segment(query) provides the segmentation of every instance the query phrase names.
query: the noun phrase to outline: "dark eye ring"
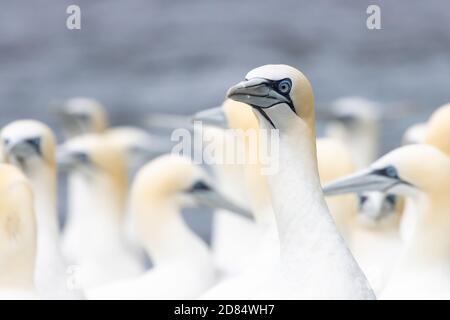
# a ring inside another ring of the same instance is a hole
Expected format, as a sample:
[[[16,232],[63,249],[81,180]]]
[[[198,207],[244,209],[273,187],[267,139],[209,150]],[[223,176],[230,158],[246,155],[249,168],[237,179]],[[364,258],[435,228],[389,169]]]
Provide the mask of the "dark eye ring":
[[[278,85],[278,89],[281,93],[286,94],[290,92],[291,88],[291,83],[287,80],[282,80]]]
[[[387,176],[394,178],[397,177],[397,172],[395,168],[391,166],[390,166],[388,167],[387,167],[385,171]]]

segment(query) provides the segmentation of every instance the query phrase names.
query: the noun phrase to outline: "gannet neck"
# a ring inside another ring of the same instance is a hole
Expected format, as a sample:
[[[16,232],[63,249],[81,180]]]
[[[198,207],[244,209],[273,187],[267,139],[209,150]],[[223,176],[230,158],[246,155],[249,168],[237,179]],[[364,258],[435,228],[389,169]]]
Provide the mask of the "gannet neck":
[[[28,174],[31,183],[35,194],[35,202],[36,218],[38,233],[38,237],[37,242],[38,252],[46,251],[48,247],[57,247],[59,239],[59,230],[57,209],[56,172],[55,168],[48,166],[42,166],[41,170],[36,170]],[[38,261],[40,255],[38,253]]]
[[[322,192],[317,168],[315,138],[314,134],[303,121],[299,120],[295,125],[280,133],[279,150],[279,172],[268,177],[280,240],[280,251],[282,267],[293,279],[313,285],[315,279],[317,284],[317,288],[330,285],[327,279],[333,279],[334,286],[342,288],[341,293],[329,292],[330,296],[338,295],[356,297],[372,298],[373,296],[365,278],[338,232],[326,205]],[[330,263],[334,266],[332,268],[324,265]],[[334,260],[328,260],[332,255]]]
[[[406,245],[406,257],[431,263],[438,262],[446,262],[450,264],[450,240],[449,236],[450,230],[450,200],[446,194],[430,196],[422,195],[419,202],[420,213],[418,215],[414,230],[410,240]]]
[[[136,227],[140,238],[147,252],[156,266],[172,263],[176,261],[186,261],[194,264],[196,259],[208,253],[208,249],[201,239],[191,231],[186,224],[177,207],[168,203],[154,203],[149,205],[134,208],[134,212],[136,219]]]

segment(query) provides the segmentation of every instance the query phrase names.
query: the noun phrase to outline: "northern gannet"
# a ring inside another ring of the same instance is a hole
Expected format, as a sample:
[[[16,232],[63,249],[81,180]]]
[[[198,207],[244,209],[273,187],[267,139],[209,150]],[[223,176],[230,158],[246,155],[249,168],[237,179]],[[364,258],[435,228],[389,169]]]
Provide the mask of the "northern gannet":
[[[323,185],[340,177],[346,176],[352,173],[356,170],[356,166],[349,148],[340,140],[333,138],[326,137],[317,139],[317,152],[318,168],[321,184]],[[337,197],[329,197],[325,198],[327,205],[339,231],[349,247],[352,248],[352,233],[355,227],[358,207],[358,199],[353,195],[344,195]]]
[[[211,155],[213,162],[211,168],[218,187],[222,193],[235,203],[245,207],[249,199],[243,178],[245,175],[243,163],[239,163],[236,159],[244,157],[245,152],[242,147],[243,141],[229,130],[225,130],[228,126],[222,106],[197,112],[193,117],[194,124],[201,122],[201,129],[202,139],[208,144],[208,148],[215,148]],[[211,242],[212,252],[215,264],[222,279],[239,274],[245,266],[248,260],[248,255],[256,241],[255,237],[257,232],[254,221],[248,218],[223,209],[215,209],[213,217],[211,235]],[[201,134],[197,131],[198,126],[194,125],[195,134]],[[223,161],[229,158],[234,161]],[[231,103],[227,101],[223,105]]]
[[[71,232],[71,242],[76,248],[80,281],[83,288],[88,289],[118,280],[136,276],[144,272],[142,262],[133,253],[125,240],[125,218],[128,183],[126,153],[121,146],[113,142],[103,135],[93,134],[87,134],[70,140],[58,148],[58,164],[71,172],[71,176],[78,181],[80,190],[84,192],[78,195],[78,201],[83,209],[77,210],[77,228]]]
[[[363,190],[377,190],[401,195],[414,199],[418,210],[417,222],[412,235],[405,245],[405,249],[387,284],[380,297],[386,299],[450,299],[450,200],[448,196],[450,189],[450,158],[435,147],[417,144],[399,148],[389,153],[373,164],[370,168],[352,176],[339,180],[328,185],[325,189],[328,193],[359,192]]]
[[[34,278],[36,251],[36,228],[32,187],[24,175],[16,167],[6,164],[0,164],[0,300],[13,299],[38,299],[35,289]]]
[[[247,214],[245,211],[230,202],[215,190],[210,179],[202,169],[192,163],[189,159],[173,155],[165,155],[155,159],[141,169],[138,173],[133,184],[131,192],[131,212],[135,217],[137,234],[142,244],[153,261],[154,267],[138,278],[109,285],[92,290],[88,294],[88,298],[93,299],[192,299],[197,297],[215,283],[215,272],[211,253],[207,246],[186,224],[180,212],[182,208],[203,205],[222,208]]]
[[[417,123],[413,125],[412,125],[406,129],[403,135],[402,140],[402,145],[414,144],[423,143],[425,138],[426,130],[427,126],[426,123]]]
[[[57,174],[55,154],[55,138],[52,131],[45,124],[31,120],[14,121],[2,129],[1,136],[6,161],[20,168],[30,181],[32,185],[35,197],[34,205],[36,213],[37,229],[37,252],[35,282],[39,295],[43,298],[76,298],[80,297],[79,293],[69,286],[69,269],[63,258],[60,247],[59,228],[57,210],[57,183],[56,178]]]
[[[337,230],[323,197],[317,165],[316,148],[314,100],[311,85],[304,75],[296,69],[285,65],[266,65],[250,71],[246,76],[246,80],[232,87],[227,94],[229,98],[251,105],[264,133],[270,136],[271,130],[277,130],[279,137],[278,172],[267,177],[280,240],[280,253],[279,266],[272,272],[242,281],[224,291],[222,298],[217,291],[216,298],[247,299],[251,298],[312,299],[373,299],[374,295],[365,278]]]
[[[431,145],[439,149],[450,157],[450,104],[446,104],[437,109],[430,117],[427,122],[423,139],[423,143]],[[414,231],[414,229],[417,222],[418,210],[417,204],[416,204],[414,199],[406,199],[404,214],[401,221],[400,229],[402,240],[408,242]]]
[[[100,133],[105,131],[108,126],[108,118],[104,106],[95,99],[83,97],[77,97],[68,99],[61,104],[57,106],[53,110],[60,119],[61,120],[64,134],[67,140],[68,139],[87,133]]]
[[[227,261],[235,267],[231,276],[236,276],[246,272],[251,265],[258,265],[262,270],[267,265],[271,265],[273,258],[278,255],[279,242],[266,178],[263,174],[263,157],[259,139],[259,128],[258,121],[249,105],[229,99],[227,99],[221,107],[204,110],[195,115],[195,120],[202,121],[203,125],[213,126],[224,135],[231,135],[230,139],[224,141],[222,147],[227,153],[230,149],[234,152],[240,152],[234,156],[242,156],[233,159],[240,162],[240,174],[231,181],[223,180],[229,184],[234,191],[238,191],[240,195],[246,195],[254,219],[243,218],[233,218],[237,214],[228,213],[229,219],[233,223],[223,224],[212,230],[220,235],[213,235],[213,240],[222,237],[222,245],[214,248],[219,251],[220,257],[224,256],[221,261]],[[229,222],[222,217],[221,222]],[[239,190],[244,187],[244,191]]]
[[[376,103],[360,97],[344,97],[333,102],[332,107],[332,111],[333,115],[331,120],[326,127],[326,136],[342,140],[350,148],[358,168],[365,167],[375,160],[378,155],[378,145],[379,123],[380,115],[378,111],[378,106]]]

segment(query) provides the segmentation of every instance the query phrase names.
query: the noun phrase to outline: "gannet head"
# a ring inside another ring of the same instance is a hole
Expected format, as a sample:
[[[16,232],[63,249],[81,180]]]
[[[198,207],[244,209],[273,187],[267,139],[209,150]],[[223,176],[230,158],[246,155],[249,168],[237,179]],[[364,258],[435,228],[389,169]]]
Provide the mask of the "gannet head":
[[[331,107],[331,111],[333,116],[332,119],[339,122],[348,127],[352,127],[363,126],[368,124],[373,123],[379,120],[380,116],[378,111],[379,107],[376,103],[364,98],[355,96],[356,97],[346,97],[340,98],[334,101]]]
[[[425,143],[432,145],[444,152],[448,155],[450,155],[450,103],[441,107],[433,113],[429,120],[427,124],[427,128],[425,136]]]
[[[22,120],[13,122],[2,129],[1,134],[1,142],[6,162],[16,165],[26,174],[31,174],[37,170],[41,169],[43,165],[52,168],[55,166],[55,146],[56,140],[52,131],[48,126],[40,122],[32,120]]]
[[[220,208],[248,216],[251,215],[246,210],[239,207],[227,199],[217,191],[212,181],[203,169],[193,164],[189,159],[174,155],[164,155],[155,159],[142,168],[137,174],[131,192],[131,201],[134,206],[145,205],[147,202],[153,205],[173,205],[179,208],[198,206],[206,206],[214,208]]]
[[[122,126],[124,127],[117,127],[110,129],[105,132],[105,137],[114,145],[124,150],[127,162],[127,165],[130,171],[141,166],[150,159],[162,154],[170,150],[170,144],[163,140],[150,134],[142,128]]]
[[[252,106],[261,125],[269,129],[275,128],[282,130],[288,127],[292,120],[300,118],[303,121],[313,130],[315,126],[314,101],[312,88],[307,78],[298,70],[292,67],[285,65],[267,65],[254,69],[247,74],[245,80],[230,88],[227,94],[227,97],[236,101],[242,102]]]
[[[413,125],[412,125],[406,129],[403,135],[402,140],[402,145],[424,143],[427,130],[427,124],[425,123],[417,123]]]
[[[359,214],[360,221],[366,224],[368,223],[373,225],[381,221],[386,218],[398,213],[397,207],[398,208],[400,202],[400,198],[393,194],[388,194],[381,192],[366,192],[358,195],[359,203]]]
[[[69,99],[56,108],[55,112],[60,117],[65,135],[69,138],[88,133],[100,133],[105,131],[108,126],[108,120],[104,106],[99,102],[90,98],[78,97]]]
[[[324,192],[329,195],[347,193],[352,192],[377,191],[399,195],[410,196],[416,196],[420,190],[422,193],[435,195],[444,192],[448,192],[448,186],[450,183],[450,158],[439,150],[431,146],[418,144],[405,146],[390,152],[377,161],[367,169],[345,178],[336,181],[329,184],[324,188]]]
[[[16,167],[6,164],[0,164],[0,260],[1,262],[0,267],[3,270],[8,261],[19,254],[26,254],[31,264],[29,268],[32,272],[34,268],[34,264],[36,241],[35,218],[33,203],[33,192],[30,184],[23,174]]]
[[[114,144],[103,135],[95,134],[88,134],[73,138],[58,147],[57,158],[59,167],[63,170],[80,173],[86,178],[94,182],[97,179],[112,179],[117,182],[126,186],[127,175],[126,173],[125,152],[121,147]]]

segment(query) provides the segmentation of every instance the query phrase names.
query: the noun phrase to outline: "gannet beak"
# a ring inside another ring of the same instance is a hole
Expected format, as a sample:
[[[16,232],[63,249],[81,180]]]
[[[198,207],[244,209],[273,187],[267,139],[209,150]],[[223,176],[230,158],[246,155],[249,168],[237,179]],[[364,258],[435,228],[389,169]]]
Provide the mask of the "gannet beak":
[[[328,184],[323,188],[324,194],[327,196],[344,194],[349,193],[360,193],[370,191],[375,191],[386,192],[398,184],[402,183],[401,179],[376,174],[372,171],[368,170],[363,171],[335,181]]]
[[[194,192],[193,195],[196,200],[198,204],[212,208],[217,209],[222,209],[230,211],[248,218],[252,218],[252,215],[250,211],[239,206],[235,204],[220,193],[215,190],[211,189],[200,192]]]
[[[34,154],[41,156],[42,155],[41,144],[41,138],[37,137],[33,138],[22,139],[14,141],[8,141],[4,142],[5,150],[8,154],[23,158],[28,157]]]
[[[228,124],[225,113],[224,112],[222,107],[216,107],[208,109],[195,113],[192,118],[192,122],[196,121],[200,121],[205,125],[226,129],[228,128]]]
[[[62,171],[69,171],[71,170],[79,164],[82,163],[88,163],[89,161],[88,157],[86,154],[78,152],[71,152],[67,150],[67,149],[63,147],[59,147],[57,150],[57,162],[58,168]]]
[[[286,97],[280,94],[275,90],[274,90],[272,85],[273,81],[261,78],[254,78],[252,79],[243,81],[230,88],[227,93],[227,97],[233,100],[240,102],[245,103],[253,107],[262,108],[269,108],[273,106],[281,103],[285,103],[289,104],[290,102]]]

